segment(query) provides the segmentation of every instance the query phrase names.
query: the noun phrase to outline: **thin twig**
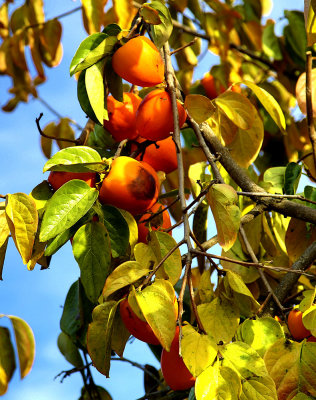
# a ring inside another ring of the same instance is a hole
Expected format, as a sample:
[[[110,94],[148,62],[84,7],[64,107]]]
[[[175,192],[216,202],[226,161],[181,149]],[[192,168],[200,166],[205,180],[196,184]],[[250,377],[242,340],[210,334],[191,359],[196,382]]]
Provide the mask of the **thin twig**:
[[[258,269],[258,274],[259,272],[260,277],[269,293],[271,293],[272,296],[277,305],[282,313],[283,315],[283,307],[278,298],[275,294],[263,271],[260,269]],[[249,241],[248,240],[246,233],[242,225],[240,225],[240,227],[239,231],[241,235],[241,237],[245,245],[247,251],[251,258],[254,263],[259,263],[259,262],[255,254]]]
[[[119,157],[120,156],[123,149],[128,140],[129,139],[125,139],[121,141],[118,146],[114,156],[113,155],[113,160]]]
[[[197,40],[196,36],[193,40],[186,44],[170,52],[170,56],[171,55],[175,54],[181,51],[186,48],[191,46],[194,45]]]
[[[188,284],[191,302],[192,307],[199,330],[201,333],[206,334],[206,332],[203,326],[202,322],[200,318],[197,310],[197,306],[195,302],[194,295],[194,291],[192,279],[191,268],[189,268],[188,273]]]
[[[72,143],[78,144],[77,143],[77,139],[73,139],[57,137],[53,136],[47,135],[43,132],[40,126],[40,121],[43,116],[43,113],[40,113],[39,117],[35,119],[38,130],[41,136],[45,137],[46,138],[61,141]]]
[[[142,370],[143,371],[147,374],[151,376],[156,382],[160,384],[161,382],[161,380],[156,377],[152,372],[148,370],[145,366],[134,361],[126,358],[124,357],[111,357],[111,361],[119,361],[128,363],[137,368]]]
[[[312,52],[307,50],[306,55],[306,104],[307,118],[307,122],[308,132],[312,147],[313,151],[314,165],[316,169],[316,133],[314,123],[313,111],[312,96]]]
[[[268,193],[250,192],[243,192],[239,191],[238,190],[237,195],[240,195],[250,197],[254,196],[259,197],[266,197],[284,199],[295,199],[307,202],[312,204],[316,204],[316,201],[311,200],[304,197],[305,196],[297,195],[293,195],[273,194]]]

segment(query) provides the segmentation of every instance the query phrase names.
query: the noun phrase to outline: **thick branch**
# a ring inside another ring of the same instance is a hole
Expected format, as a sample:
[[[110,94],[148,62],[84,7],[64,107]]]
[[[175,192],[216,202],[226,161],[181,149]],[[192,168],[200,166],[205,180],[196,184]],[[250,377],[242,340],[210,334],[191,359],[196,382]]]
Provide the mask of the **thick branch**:
[[[304,271],[309,268],[316,259],[316,242],[313,242],[304,252],[293,264],[291,269],[281,280],[276,290],[275,289],[275,294],[282,304],[286,298],[288,294],[297,282],[300,276],[293,271],[301,270]],[[267,314],[274,315],[275,313],[276,306],[274,302],[270,301],[262,311],[262,314]]]
[[[229,150],[222,145],[210,127],[204,122],[201,126],[201,131],[205,138],[212,152],[216,154],[220,155],[220,161],[231,177],[244,192],[252,192],[267,193],[261,187],[254,183],[242,168],[234,161],[229,152]],[[285,199],[282,200],[270,198],[268,193],[267,197],[255,196],[251,197],[253,201],[258,204],[261,203],[265,205],[267,209],[275,211],[283,215],[293,217],[316,224],[316,210],[306,206],[289,201]]]

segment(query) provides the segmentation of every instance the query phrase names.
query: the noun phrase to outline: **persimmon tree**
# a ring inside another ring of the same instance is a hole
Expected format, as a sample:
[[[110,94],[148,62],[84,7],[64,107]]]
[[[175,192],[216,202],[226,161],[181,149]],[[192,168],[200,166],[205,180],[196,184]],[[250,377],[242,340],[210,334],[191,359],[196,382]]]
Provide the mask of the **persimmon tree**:
[[[182,399],[312,399],[316,397],[316,306],[315,302],[316,216],[316,138],[314,125],[313,70],[316,2],[306,0],[304,12],[285,11],[286,24],[281,37],[274,34],[274,20],[262,21],[271,1],[242,0],[177,1],[166,3],[155,0],[148,3],[82,0],[81,6],[69,12],[81,11],[87,37],[74,52],[69,74],[77,78],[79,102],[89,121],[76,139],[68,117],[42,127],[42,115],[34,117],[47,161],[43,169],[50,177],[37,185],[30,193],[1,194],[0,227],[0,275],[1,279],[8,240],[13,240],[23,262],[29,270],[49,267],[51,257],[70,240],[78,267],[78,280],[68,289],[60,323],[59,350],[74,367],[63,373],[64,377],[78,372],[84,378],[81,399],[111,399],[105,389],[94,384],[92,373],[95,368],[108,379],[112,357],[122,357],[131,333],[150,344],[150,349],[159,359],[162,352],[162,372],[145,368],[146,384],[144,398]],[[0,72],[12,78],[12,97],[2,109],[11,113],[19,103],[37,97],[38,85],[45,82],[45,67],[56,67],[62,58],[60,15],[46,22],[42,0],[32,0],[17,8],[13,1],[4,1],[0,8]],[[18,317],[9,316],[15,333],[21,376],[30,372],[34,356],[34,338],[30,327]],[[0,329],[0,394],[5,394],[15,368],[15,355],[8,328]],[[193,72],[200,62],[202,42],[219,57],[219,63],[205,69],[204,79],[193,82]],[[207,223],[212,214],[218,235],[208,238]],[[38,76],[32,77],[25,56],[28,47]],[[297,98],[302,114],[299,119],[292,116]],[[161,140],[164,152],[150,165]],[[211,252],[216,243],[222,248],[220,256]],[[61,150],[52,155],[52,145],[55,141]],[[145,229],[140,241],[138,223]],[[287,324],[287,316],[291,310],[291,330]],[[171,226],[168,213],[174,218]]]

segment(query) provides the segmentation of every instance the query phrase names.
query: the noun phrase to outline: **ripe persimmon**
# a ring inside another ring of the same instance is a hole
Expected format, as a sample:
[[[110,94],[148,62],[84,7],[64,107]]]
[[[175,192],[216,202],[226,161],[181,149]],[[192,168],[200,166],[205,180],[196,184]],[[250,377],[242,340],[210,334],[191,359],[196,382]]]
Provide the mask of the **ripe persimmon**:
[[[136,115],[136,127],[140,136],[147,139],[155,141],[159,141],[167,138],[174,129],[172,106],[170,95],[167,91],[160,89],[155,89],[146,95],[139,106]],[[179,116],[179,124],[180,128],[184,125],[187,115],[185,110],[179,100],[177,100],[177,105]]]
[[[144,214],[142,216],[138,222],[138,241],[147,244],[147,236],[149,232],[148,224],[150,224],[152,230],[156,230],[160,228],[167,229],[171,227],[170,215],[167,209],[161,204],[157,202]],[[156,213],[164,209],[166,210],[154,217],[148,221],[146,221]],[[170,233],[171,236],[171,232]]]
[[[156,142],[158,147],[153,143],[146,147],[143,155],[139,154],[136,159],[146,162],[150,165],[157,171],[162,171],[167,174],[172,172],[176,170],[178,166],[177,157],[176,146],[171,135],[167,139],[161,140]],[[144,142],[146,139],[140,137],[135,140],[140,143]],[[131,150],[135,149],[134,145]]]
[[[111,134],[116,141],[119,142],[125,139],[135,139],[138,135],[136,128],[136,112],[138,107],[142,100],[139,96],[130,92],[126,92],[128,93],[123,93],[123,102],[118,101],[112,96],[108,96],[107,101],[107,105],[109,120],[104,120],[103,125]]]
[[[95,187],[96,183],[96,173],[92,172],[86,172],[80,173],[74,172],[52,171],[51,171],[48,177],[48,181],[52,187],[55,191],[57,190],[63,185],[67,182],[74,179],[79,179],[84,181],[91,187]]]
[[[299,310],[298,309],[295,309],[291,310],[288,316],[288,322],[287,320],[289,330],[293,338],[297,340],[301,340],[310,336],[311,332],[303,326],[302,317],[303,313]]]
[[[177,325],[176,329],[176,333],[171,345],[170,352],[169,352],[164,349],[162,350],[161,359],[161,368],[163,376],[166,382],[172,390],[185,390],[193,387],[195,383],[195,379],[187,368],[179,354],[179,328]]]
[[[128,331],[136,338],[140,340],[149,344],[159,345],[160,343],[158,339],[155,335],[149,324],[144,320],[140,319],[132,309],[126,297],[120,304],[120,314],[123,322]],[[174,309],[176,317],[178,316],[178,304],[176,296],[174,299]]]
[[[115,72],[121,77],[132,84],[144,87],[152,87],[164,81],[164,64],[161,56],[157,48],[151,40],[144,36],[137,36],[139,37],[132,38],[115,52],[112,58],[112,66]]]
[[[307,342],[316,342],[316,337],[312,336],[310,336],[307,340]]]
[[[156,203],[158,196],[160,183],[155,170],[145,162],[141,162],[129,157],[124,156],[120,156],[113,161],[109,172],[102,183],[99,195],[99,199],[102,204],[109,204],[128,211],[134,215],[143,213],[150,208]]]
[[[208,98],[212,100],[212,99],[216,98],[219,94],[223,93],[225,90],[224,86],[222,85],[217,81],[215,81],[214,77],[209,73],[208,73],[204,75],[205,76],[201,79],[201,83],[205,91]]]

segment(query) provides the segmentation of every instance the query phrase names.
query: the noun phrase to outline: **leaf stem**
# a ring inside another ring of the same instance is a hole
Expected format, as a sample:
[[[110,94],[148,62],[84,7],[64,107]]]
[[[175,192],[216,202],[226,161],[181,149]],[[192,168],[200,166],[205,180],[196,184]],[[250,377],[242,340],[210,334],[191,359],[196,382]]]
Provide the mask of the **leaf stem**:
[[[43,132],[40,126],[40,121],[43,116],[43,113],[40,113],[39,117],[35,119],[38,130],[41,136],[45,137],[46,138],[61,141],[73,143],[77,144],[78,142],[78,140],[76,139],[62,138],[48,135]]]

